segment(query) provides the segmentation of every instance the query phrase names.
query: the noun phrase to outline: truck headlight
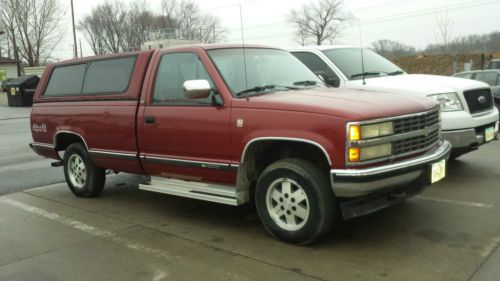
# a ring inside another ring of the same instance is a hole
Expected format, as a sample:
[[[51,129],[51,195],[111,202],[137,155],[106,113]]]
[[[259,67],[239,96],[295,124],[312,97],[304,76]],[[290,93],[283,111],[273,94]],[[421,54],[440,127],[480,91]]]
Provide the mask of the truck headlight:
[[[441,94],[437,94],[429,95],[428,97],[432,98],[439,102],[441,106],[441,110],[445,112],[454,111],[459,111],[464,110],[461,102],[457,94],[458,93],[443,93]]]
[[[366,125],[350,125],[348,134],[349,138],[349,141],[356,141],[384,136],[390,135],[394,133],[393,124],[392,122],[385,122],[383,123],[372,124]]]
[[[385,144],[377,145],[376,146],[364,147],[360,149],[360,160],[362,161],[374,159],[383,157],[390,156],[392,152],[392,145],[389,143]]]

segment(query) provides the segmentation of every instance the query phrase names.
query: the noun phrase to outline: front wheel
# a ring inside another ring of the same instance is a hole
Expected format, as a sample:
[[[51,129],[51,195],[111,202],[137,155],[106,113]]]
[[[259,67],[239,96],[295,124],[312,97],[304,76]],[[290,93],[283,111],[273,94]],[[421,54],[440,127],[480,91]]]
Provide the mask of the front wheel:
[[[100,194],[103,189],[105,182],[105,170],[95,166],[86,149],[81,143],[72,143],[66,150],[64,156],[64,172],[66,181],[71,191],[78,197],[94,197]]]
[[[278,161],[267,167],[262,173],[258,180],[255,195],[255,202],[259,216],[266,230],[273,236],[286,242],[305,245],[313,242],[329,230],[333,223],[335,204],[334,196],[327,177],[314,165],[304,160],[291,158]]]

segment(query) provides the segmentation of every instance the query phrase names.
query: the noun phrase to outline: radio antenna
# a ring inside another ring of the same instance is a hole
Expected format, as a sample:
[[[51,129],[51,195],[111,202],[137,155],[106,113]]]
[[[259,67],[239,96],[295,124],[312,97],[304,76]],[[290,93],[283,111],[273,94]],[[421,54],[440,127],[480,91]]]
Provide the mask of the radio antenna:
[[[359,29],[360,47],[361,60],[362,76],[363,85],[366,85],[365,74],[364,56],[363,49],[362,31],[361,26],[361,20],[359,17],[359,26],[358,24]]]
[[[245,82],[245,89],[248,89],[247,66],[246,63],[245,41],[244,40],[243,19],[242,21],[242,5],[240,2],[239,6],[240,18],[240,23],[241,35],[242,43],[243,61],[244,68]]]

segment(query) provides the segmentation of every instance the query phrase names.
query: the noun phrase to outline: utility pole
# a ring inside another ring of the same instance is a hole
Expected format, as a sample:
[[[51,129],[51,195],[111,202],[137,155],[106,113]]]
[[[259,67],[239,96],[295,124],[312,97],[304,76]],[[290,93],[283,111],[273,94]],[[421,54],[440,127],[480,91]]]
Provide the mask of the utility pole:
[[[71,6],[72,24],[73,35],[74,43],[74,58],[78,58],[78,47],[76,37],[75,23],[74,16],[74,11],[73,0],[71,0]]]

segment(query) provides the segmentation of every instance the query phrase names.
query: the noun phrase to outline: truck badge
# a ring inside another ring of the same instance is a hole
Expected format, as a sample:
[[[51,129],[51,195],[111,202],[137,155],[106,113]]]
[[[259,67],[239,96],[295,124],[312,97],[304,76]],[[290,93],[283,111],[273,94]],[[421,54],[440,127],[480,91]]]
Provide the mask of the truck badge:
[[[35,132],[40,133],[45,133],[47,132],[47,128],[45,123],[39,125],[39,124],[34,123],[32,126],[32,130]]]

